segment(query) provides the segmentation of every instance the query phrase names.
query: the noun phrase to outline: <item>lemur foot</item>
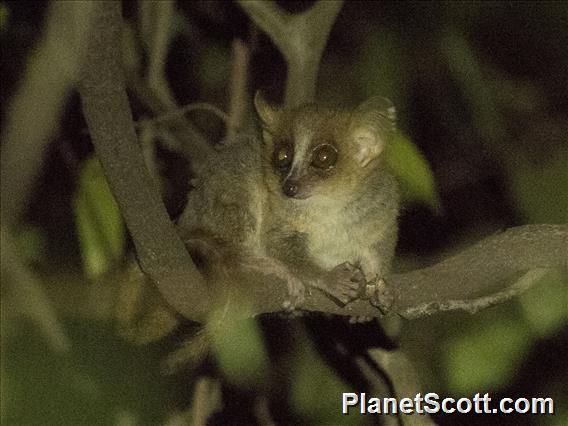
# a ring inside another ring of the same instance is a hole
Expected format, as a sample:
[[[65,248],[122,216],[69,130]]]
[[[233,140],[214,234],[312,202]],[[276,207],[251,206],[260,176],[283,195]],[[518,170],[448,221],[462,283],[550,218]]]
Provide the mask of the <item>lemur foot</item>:
[[[344,305],[355,299],[359,298],[366,284],[365,276],[359,266],[354,265],[348,262],[344,262],[333,269],[329,272],[326,291],[332,296]]]
[[[377,307],[383,314],[387,314],[392,306],[394,302],[394,294],[388,287],[384,279],[382,278],[376,278],[366,284],[365,291],[365,298],[367,298],[373,306]]]
[[[282,305],[283,308],[288,311],[293,311],[298,306],[304,303],[305,299],[305,287],[303,283],[296,277],[292,274],[288,274],[290,276],[280,277],[285,280],[287,285],[289,299],[284,301]]]
[[[351,324],[360,324],[369,322],[375,319],[375,317],[369,316],[350,316],[348,322]]]

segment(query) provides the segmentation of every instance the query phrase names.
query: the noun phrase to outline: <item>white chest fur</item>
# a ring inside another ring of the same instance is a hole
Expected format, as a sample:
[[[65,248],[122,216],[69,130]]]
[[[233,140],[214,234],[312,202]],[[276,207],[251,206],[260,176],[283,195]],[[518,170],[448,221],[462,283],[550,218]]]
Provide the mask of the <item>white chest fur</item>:
[[[331,213],[305,219],[311,221],[308,241],[308,250],[311,258],[323,269],[330,270],[342,263],[347,262],[354,264],[360,264],[366,277],[370,279],[377,275],[380,269],[380,260],[374,247],[375,243],[381,239],[381,235],[369,235],[368,229],[362,229],[352,222],[348,216],[342,215],[335,215]]]

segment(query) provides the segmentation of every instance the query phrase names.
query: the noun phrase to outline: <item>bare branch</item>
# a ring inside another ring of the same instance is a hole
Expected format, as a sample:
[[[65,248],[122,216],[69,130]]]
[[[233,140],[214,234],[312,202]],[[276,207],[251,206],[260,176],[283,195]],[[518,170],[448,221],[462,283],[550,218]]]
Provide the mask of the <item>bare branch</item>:
[[[167,138],[169,148],[179,152],[184,152],[187,143],[192,143],[191,156],[187,156],[195,163],[199,163],[203,156],[207,156],[211,149],[211,145],[202,134],[190,121],[183,118],[181,114],[177,115],[178,106],[165,74],[165,68],[175,10],[175,2],[168,0],[157,2],[142,0],[139,3],[140,7],[139,20],[141,31],[148,53],[149,61],[145,78],[140,77],[139,70],[131,65],[126,69],[128,89],[134,93],[140,102],[156,116],[166,114],[168,123],[167,128],[161,129],[162,133],[168,132],[172,134],[174,138]],[[212,106],[213,113],[218,113],[221,118],[226,121],[223,117],[224,113]],[[129,51],[135,51],[136,47],[130,38]],[[178,116],[175,120],[170,114]]]
[[[270,1],[248,0],[239,0],[240,5],[259,28],[266,32],[277,47],[283,52],[290,50],[289,43],[287,36],[290,30],[290,20],[293,18],[287,13],[278,7],[275,3]]]
[[[142,120],[140,123],[136,123],[134,127],[138,128],[143,124],[157,124],[177,120],[183,117],[187,113],[201,110],[210,112],[222,120],[228,125],[230,125],[231,118],[219,108],[211,104],[203,102],[198,102],[189,104],[159,115],[155,118]]]
[[[430,267],[387,277],[387,284],[396,297],[390,312],[408,318],[415,318],[441,311],[460,310],[471,312],[500,303],[520,293],[536,283],[545,269],[567,269],[568,225],[527,225],[508,230],[488,238],[457,254]],[[236,283],[249,282],[248,288],[255,303],[255,313],[261,313],[279,311],[287,297],[285,285],[279,281],[256,277],[249,273],[237,270],[232,273]],[[319,311],[341,315],[382,317],[382,313],[367,301],[357,300],[344,307],[340,307],[319,291],[313,291],[300,308],[311,311]]]
[[[128,88],[133,92],[139,101],[155,115],[158,116],[157,124],[160,125],[162,113],[166,117],[167,125],[159,130],[169,132],[173,135],[176,142],[179,142],[179,146],[171,147],[179,152],[184,152],[191,161],[200,164],[206,156],[210,154],[213,150],[212,145],[196,127],[192,125],[190,121],[183,118],[182,115],[186,112],[184,108],[171,110],[173,109],[162,101],[159,95],[147,87],[145,83],[136,74],[133,70],[127,70],[127,77]],[[192,144],[191,149],[186,148],[187,152],[184,151],[185,144]],[[175,115],[176,119],[170,116],[170,114]]]
[[[229,113],[229,121],[227,124],[227,132],[226,139],[233,140],[240,129],[241,128],[247,105],[247,86],[248,70],[249,52],[247,46],[243,41],[237,39],[233,41],[232,48],[233,53],[232,64],[230,88]]]
[[[133,239],[142,268],[154,281],[169,304],[186,317],[202,317],[207,311],[209,295],[202,279],[168,217],[152,179],[145,166],[142,154],[138,146],[125,88],[120,58],[120,44],[115,41],[121,39],[121,4],[113,1],[95,2],[93,14],[93,30],[88,42],[79,87],[83,109],[96,151]]]
[[[478,310],[501,302],[521,293],[541,278],[543,273],[542,269],[559,268],[566,270],[567,266],[568,236],[568,225],[527,225],[522,227],[512,228],[502,233],[492,236],[457,254],[431,267],[392,277],[390,285],[401,293],[393,308],[397,312],[405,317],[412,318],[446,310],[465,310],[472,313]]]
[[[332,26],[344,2],[340,0],[319,1],[308,10],[298,15],[291,15],[281,10],[274,3],[257,0],[240,0],[239,4],[254,22],[268,35],[284,56],[288,66],[288,75],[286,87],[285,107],[293,107],[314,100],[320,61]]]
[[[139,1],[140,13],[141,31],[149,51],[149,61],[147,73],[147,82],[148,86],[158,97],[162,102],[170,108],[176,108],[176,102],[165,77],[165,67],[171,34],[171,29],[174,12],[175,2],[171,0],[163,0],[159,2],[143,1]]]
[[[460,310],[471,312],[501,303],[521,293],[537,283],[545,270],[554,269],[567,270],[566,249],[568,245],[568,225],[528,225],[511,229],[481,241],[461,252],[432,266],[414,271],[390,276],[387,280],[388,285],[396,295],[390,314],[398,314],[409,319],[434,314],[441,311]],[[227,308],[244,316],[281,311],[288,296],[285,282],[268,275],[234,266],[227,269],[230,276],[223,285],[241,291],[232,294],[233,300],[226,300]],[[382,313],[366,300],[357,300],[344,307],[339,306],[320,291],[314,289],[299,309],[340,315],[382,317]],[[87,296],[76,293],[84,290],[74,282],[57,279],[57,286],[51,285],[47,289],[64,309],[69,309],[68,305],[83,307],[82,315],[95,315],[87,312],[90,305],[83,301]],[[251,301],[255,306],[244,313],[239,300]],[[198,315],[188,315],[189,320],[203,321]],[[208,283],[209,286],[223,287],[218,283]]]

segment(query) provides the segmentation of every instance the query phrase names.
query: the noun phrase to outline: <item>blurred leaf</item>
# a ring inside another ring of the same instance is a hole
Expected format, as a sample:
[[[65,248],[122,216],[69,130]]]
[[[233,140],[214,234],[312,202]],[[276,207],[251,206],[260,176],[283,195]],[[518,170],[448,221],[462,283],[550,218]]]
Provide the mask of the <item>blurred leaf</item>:
[[[502,122],[502,118],[497,105],[495,93],[490,88],[491,82],[483,70],[477,54],[467,39],[458,33],[448,35],[440,40],[440,49],[448,67],[469,105],[474,125],[484,141],[495,143],[502,141],[506,132]]]
[[[29,225],[27,225],[20,230],[17,234],[17,242],[19,250],[17,251],[29,262],[38,262],[42,260],[46,251],[47,243],[47,237],[40,227]]]
[[[449,391],[458,394],[466,394],[477,392],[481,389],[495,389],[508,383],[514,374],[516,367],[525,355],[532,343],[532,339],[530,333],[522,322],[515,322],[508,319],[500,320],[495,316],[478,317],[477,322],[469,332],[465,331],[461,336],[448,340],[444,351]]]
[[[229,68],[230,64],[228,58],[230,57],[230,53],[228,49],[217,45],[209,45],[207,49],[204,50],[199,58],[200,61],[199,66],[200,73],[199,74],[201,85],[207,90],[213,91],[220,87],[224,87],[229,76],[230,72]]]
[[[8,8],[5,3],[0,3],[0,32],[4,31],[8,23],[9,16],[9,12]]]
[[[266,353],[262,336],[258,323],[255,319],[229,318],[225,317],[221,319],[212,319],[209,323],[209,334],[212,338],[213,351],[221,369],[230,381],[244,387],[249,387],[261,384],[268,374],[268,357]],[[212,330],[210,324],[221,324]]]
[[[547,275],[539,285],[534,286],[519,298],[520,306],[522,307],[525,318],[530,325],[533,331],[541,337],[547,337],[553,334],[562,327],[568,323],[568,293],[566,290],[568,283],[561,276],[560,272],[555,272]]]
[[[359,73],[358,79],[363,88],[363,92],[369,95],[377,95],[384,96],[390,99],[400,108],[404,97],[404,92],[409,89],[411,77],[408,72],[415,69],[414,65],[408,63],[409,50],[401,43],[400,37],[396,34],[387,30],[375,30],[371,31],[365,39],[365,44],[358,51],[361,55],[356,59],[355,72]]]
[[[536,162],[528,156],[519,151],[507,164],[510,187],[517,205],[528,223],[568,223],[568,217],[568,167],[568,149],[562,148],[549,156],[547,162]]]
[[[568,413],[562,412],[564,413],[557,414],[555,411],[554,415],[555,414],[552,419],[549,419],[549,422],[544,423],[544,422],[540,424],[547,424],[553,426],[565,426],[568,422]]]
[[[146,425],[161,424],[168,408],[168,400],[175,391],[157,367],[163,354],[155,347],[129,345],[117,337],[114,329],[99,322],[90,323],[83,321],[66,321],[65,326],[73,343],[73,356],[63,357],[46,349],[45,340],[30,321],[21,321],[13,333],[2,340],[2,425],[76,425],[115,424],[116,413],[126,410],[137,413]]]
[[[295,411],[310,419],[310,424],[367,424],[365,416],[346,416],[341,414],[342,392],[355,392],[348,385],[341,381],[317,354],[310,343],[306,341],[300,346],[300,350],[295,355],[295,362],[291,373],[292,377],[291,402]]]
[[[125,22],[125,25],[123,26],[122,47],[122,51],[124,64],[127,69],[141,70],[142,57],[141,50],[139,47],[136,32],[132,25]]]
[[[84,270],[88,276],[95,277],[109,270],[116,261],[122,257],[125,247],[125,234],[124,224],[119,209],[107,183],[98,159],[90,158],[83,163],[79,178],[79,185],[74,204],[75,221],[80,244]]]
[[[397,179],[399,183],[403,202],[421,202],[427,204],[436,212],[440,212],[440,203],[432,171],[428,162],[414,144],[404,135],[398,133],[395,137],[391,144],[388,144],[385,154],[386,162],[389,169]]]

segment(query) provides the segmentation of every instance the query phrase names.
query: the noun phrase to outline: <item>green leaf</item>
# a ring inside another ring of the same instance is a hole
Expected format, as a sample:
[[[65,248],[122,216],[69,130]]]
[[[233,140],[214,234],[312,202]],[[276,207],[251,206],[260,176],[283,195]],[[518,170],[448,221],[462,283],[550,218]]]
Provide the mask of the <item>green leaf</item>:
[[[39,262],[43,260],[48,246],[47,237],[44,231],[39,226],[28,225],[17,232],[17,242],[19,250],[24,259],[29,262]]]
[[[505,162],[508,170],[509,185],[517,207],[523,216],[526,223],[568,223],[568,217],[568,176],[568,149],[561,147],[550,153],[547,161],[536,161],[528,155],[519,150],[509,161]]]
[[[346,416],[341,414],[342,392],[356,392],[341,380],[324,362],[318,355],[310,342],[306,339],[300,346],[293,359],[292,373],[291,403],[295,411],[308,419],[309,424],[340,424],[345,425],[368,424],[365,416],[350,415]]]
[[[75,196],[74,204],[75,222],[80,245],[84,271],[89,277],[95,277],[109,270],[117,260],[123,256],[125,247],[125,227],[116,202],[111,192],[98,159],[90,158],[83,163],[80,173],[78,190]]]
[[[514,322],[509,319],[500,320],[494,318],[479,318],[475,328],[448,341],[444,350],[449,390],[456,394],[466,394],[479,391],[483,389],[496,389],[508,383],[514,374],[518,364],[524,357],[533,341],[530,333],[521,321]]]
[[[519,297],[520,305],[523,311],[525,318],[534,332],[541,337],[549,337],[568,323],[568,296],[566,290],[567,281],[563,280],[559,272],[551,272],[545,276],[540,284],[535,286]]]
[[[387,166],[391,172],[397,179],[399,183],[403,202],[413,202],[424,203],[430,206],[436,213],[440,213],[440,203],[432,171],[429,164],[423,155],[409,138],[399,133],[398,132],[390,144],[388,144],[385,153],[385,157]]]
[[[240,318],[215,318],[208,322],[208,331],[212,341],[212,348],[221,369],[231,382],[244,387],[256,386],[262,383],[268,375],[268,357],[265,350],[262,334],[257,321],[252,318],[246,319]],[[215,316],[222,315],[222,312],[217,312]]]
[[[3,3],[1,4],[0,5],[0,32],[2,32],[6,29],[10,15],[10,12],[7,6]]]

